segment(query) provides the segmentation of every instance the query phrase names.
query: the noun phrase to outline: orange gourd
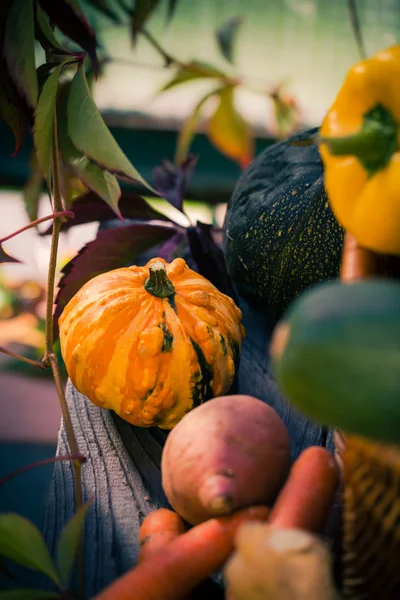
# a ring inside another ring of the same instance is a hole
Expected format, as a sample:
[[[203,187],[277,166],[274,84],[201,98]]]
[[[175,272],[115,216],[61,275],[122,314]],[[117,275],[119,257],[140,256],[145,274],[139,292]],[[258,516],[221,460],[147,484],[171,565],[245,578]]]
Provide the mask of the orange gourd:
[[[168,264],[161,258],[149,260],[146,266],[117,269],[100,275],[87,282],[68,303],[59,320],[61,350],[70,379],[75,387],[97,405],[114,411],[128,422],[141,427],[157,426],[170,430],[188,411],[206,400],[224,393],[230,388],[239,362],[241,343],[245,333],[241,320],[241,312],[232,299],[218,291],[209,281],[189,268],[184,260],[179,258]]]

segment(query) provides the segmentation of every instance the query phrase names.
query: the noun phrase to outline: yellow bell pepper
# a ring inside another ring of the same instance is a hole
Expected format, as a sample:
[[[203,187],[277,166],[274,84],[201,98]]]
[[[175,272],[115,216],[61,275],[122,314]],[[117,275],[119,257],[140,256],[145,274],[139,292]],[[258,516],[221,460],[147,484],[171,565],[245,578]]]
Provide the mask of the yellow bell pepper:
[[[373,57],[355,64],[348,73],[335,101],[325,117],[320,132],[320,152],[325,168],[325,185],[331,206],[340,224],[355,237],[360,245],[379,253],[400,254],[400,44],[379,52]]]

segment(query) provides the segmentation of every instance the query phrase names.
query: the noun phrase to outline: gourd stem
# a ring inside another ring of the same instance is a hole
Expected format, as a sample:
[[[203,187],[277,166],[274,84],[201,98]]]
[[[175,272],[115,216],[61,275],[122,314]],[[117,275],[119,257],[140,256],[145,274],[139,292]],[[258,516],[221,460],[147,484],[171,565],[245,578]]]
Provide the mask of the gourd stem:
[[[397,148],[397,125],[390,112],[383,105],[376,105],[374,108],[364,114],[364,120],[360,130],[353,134],[341,137],[321,137],[321,143],[325,143],[331,154],[337,156],[356,156],[367,171],[370,176],[387,165]]]
[[[156,261],[149,266],[149,276],[144,285],[145,290],[156,297],[163,298],[169,297],[175,295],[175,289],[167,274],[165,264],[160,261]]]

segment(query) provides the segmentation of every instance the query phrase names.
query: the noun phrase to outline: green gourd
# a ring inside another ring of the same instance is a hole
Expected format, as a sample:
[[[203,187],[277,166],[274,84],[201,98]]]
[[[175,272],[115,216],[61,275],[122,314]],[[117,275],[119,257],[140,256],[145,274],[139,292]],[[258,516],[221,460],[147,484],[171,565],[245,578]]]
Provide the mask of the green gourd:
[[[241,296],[264,312],[277,318],[283,313],[289,302],[303,290],[314,283],[337,278],[340,268],[343,243],[343,230],[337,222],[328,203],[323,181],[323,169],[317,145],[303,141],[314,136],[318,130],[314,129],[291,137],[269,147],[254,160],[238,181],[228,206],[224,224],[224,252],[228,271]]]
[[[283,392],[291,402],[309,417],[325,424],[339,428],[345,432],[388,443],[400,443],[400,281],[373,278],[348,284],[338,282],[322,283],[297,298],[275,329],[271,345],[272,370]]]

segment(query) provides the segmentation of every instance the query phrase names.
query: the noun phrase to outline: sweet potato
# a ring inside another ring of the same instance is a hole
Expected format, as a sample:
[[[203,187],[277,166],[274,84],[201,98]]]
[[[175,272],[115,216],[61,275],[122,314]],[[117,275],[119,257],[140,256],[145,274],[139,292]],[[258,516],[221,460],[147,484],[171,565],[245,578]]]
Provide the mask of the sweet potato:
[[[290,440],[285,425],[273,409],[258,399],[242,395],[214,398],[189,412],[175,427],[168,436],[162,455],[162,484],[168,500],[177,513],[192,524],[198,524],[212,517],[231,513],[240,508],[257,504],[271,504],[284,481],[290,468]]]

